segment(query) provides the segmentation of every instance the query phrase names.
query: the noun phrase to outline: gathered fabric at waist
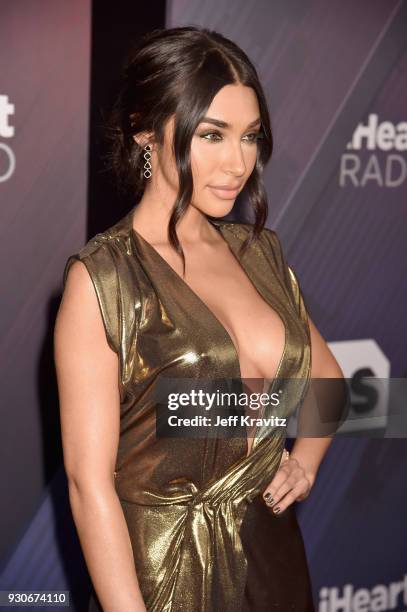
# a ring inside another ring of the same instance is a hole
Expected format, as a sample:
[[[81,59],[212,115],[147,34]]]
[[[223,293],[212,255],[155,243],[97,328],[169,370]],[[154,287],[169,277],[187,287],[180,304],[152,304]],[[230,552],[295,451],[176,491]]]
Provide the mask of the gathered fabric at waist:
[[[236,612],[241,604],[246,580],[247,563],[240,538],[239,531],[248,505],[268,484],[279,466],[284,438],[276,436],[259,445],[250,455],[234,465],[222,476],[200,489],[191,481],[182,477],[173,480],[159,489],[140,489],[126,485],[121,496],[120,473],[116,485],[131,537],[136,569],[143,595],[149,612],[166,612],[170,610],[197,610],[208,612],[218,609],[228,612]]]

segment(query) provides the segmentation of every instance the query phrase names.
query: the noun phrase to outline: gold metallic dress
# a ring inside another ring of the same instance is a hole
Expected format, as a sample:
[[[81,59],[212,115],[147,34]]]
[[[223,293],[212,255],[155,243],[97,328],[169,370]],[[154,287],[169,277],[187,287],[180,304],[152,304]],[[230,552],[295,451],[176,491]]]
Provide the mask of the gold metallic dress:
[[[237,352],[229,334],[211,310],[148,242],[132,228],[134,208],[111,228],[92,238],[80,252],[69,257],[64,270],[64,286],[70,265],[78,258],[85,264],[95,287],[108,343],[118,355],[120,367],[120,437],[115,476],[116,490],[121,503],[131,539],[137,576],[148,612],[231,612],[314,611],[309,573],[303,539],[292,504],[280,515],[274,515],[264,502],[261,494],[274,476],[280,463],[286,435],[265,436],[264,427],[258,427],[249,457],[246,437],[201,438],[161,437],[156,436],[156,384],[159,376],[214,379],[239,379],[241,375]],[[277,234],[267,228],[240,259],[237,250],[250,228],[248,224],[208,219],[226,241],[261,296],[281,317],[285,325],[285,346],[270,393],[279,379],[299,378],[305,390],[310,376],[311,359],[309,326],[302,294],[294,273],[285,261]],[[299,399],[287,392],[283,413],[290,415]],[[93,590],[89,610],[101,610]]]

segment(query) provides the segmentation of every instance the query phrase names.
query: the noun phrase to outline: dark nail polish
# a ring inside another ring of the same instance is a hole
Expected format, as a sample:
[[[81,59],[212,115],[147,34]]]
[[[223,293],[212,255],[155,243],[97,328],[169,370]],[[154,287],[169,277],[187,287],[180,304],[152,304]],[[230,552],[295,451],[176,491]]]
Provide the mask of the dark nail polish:
[[[271,496],[271,493],[269,492],[264,495],[264,499],[268,501]]]
[[[276,515],[279,511],[280,513],[280,508],[278,505],[277,507],[273,509],[273,511]]]

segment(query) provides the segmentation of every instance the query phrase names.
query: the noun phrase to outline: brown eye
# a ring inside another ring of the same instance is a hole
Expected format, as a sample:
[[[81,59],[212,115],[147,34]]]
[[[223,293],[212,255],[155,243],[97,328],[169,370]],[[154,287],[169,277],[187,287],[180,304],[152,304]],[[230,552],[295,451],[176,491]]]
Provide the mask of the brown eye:
[[[261,139],[263,136],[260,132],[256,132],[248,135],[247,136],[249,137],[249,141],[250,143],[254,143]]]
[[[215,139],[211,138],[207,138],[210,136],[216,136],[220,138],[221,138],[221,135],[217,132],[208,132],[210,133],[201,134],[200,137],[207,140],[216,142],[219,139],[217,138]]]

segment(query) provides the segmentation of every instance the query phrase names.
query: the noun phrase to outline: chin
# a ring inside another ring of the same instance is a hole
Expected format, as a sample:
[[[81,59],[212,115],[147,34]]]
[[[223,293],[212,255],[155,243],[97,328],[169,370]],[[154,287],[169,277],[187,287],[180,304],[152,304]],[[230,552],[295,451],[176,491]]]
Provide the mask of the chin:
[[[220,204],[216,206],[212,205],[213,204],[206,206],[198,207],[204,214],[214,218],[221,218],[229,214],[232,210],[236,200],[231,200],[224,204]]]

